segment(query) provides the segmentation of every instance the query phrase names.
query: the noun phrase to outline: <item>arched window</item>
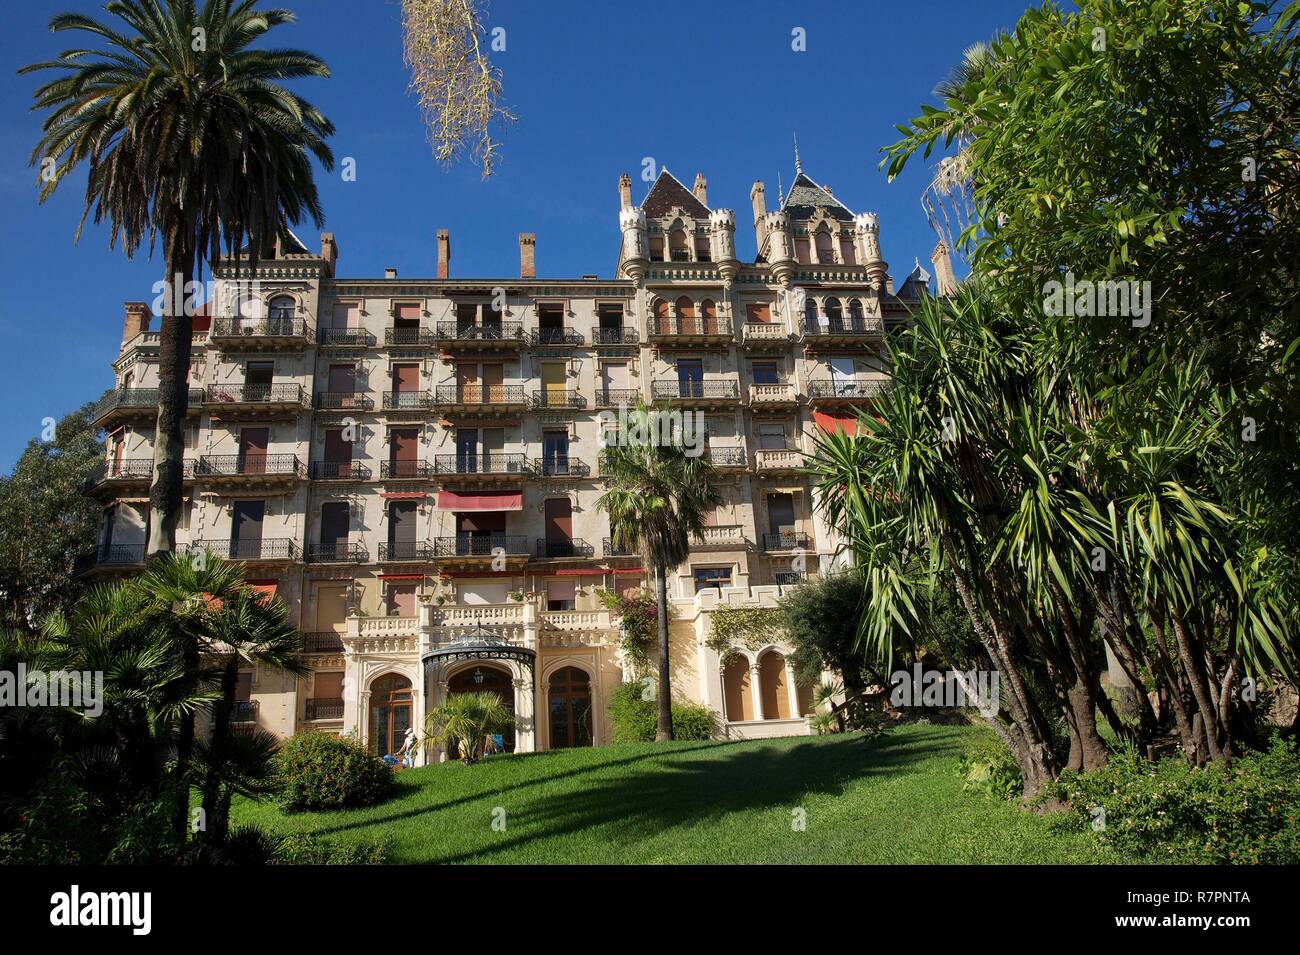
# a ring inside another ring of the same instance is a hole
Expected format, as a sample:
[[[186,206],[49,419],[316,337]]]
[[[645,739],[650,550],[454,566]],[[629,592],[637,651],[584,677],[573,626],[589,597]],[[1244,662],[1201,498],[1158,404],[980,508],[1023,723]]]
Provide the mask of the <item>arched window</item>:
[[[718,321],[716,304],[711,300],[705,299],[701,304],[703,323],[702,331],[706,334],[718,334]]]
[[[654,331],[659,334],[667,334],[672,332],[672,325],[669,306],[667,302],[661,299],[656,299],[653,305],[653,313]]]
[[[759,662],[759,680],[764,719],[789,719],[790,715],[789,693],[786,680],[785,658],[778,651],[769,651],[763,655]]]
[[[410,680],[398,674],[391,674],[375,679],[370,688],[370,728],[369,739],[371,752],[380,756],[396,753],[401,749],[407,729],[411,726],[412,714],[412,690]]]
[[[861,299],[855,299],[850,300],[849,307],[849,316],[851,321],[856,325],[862,322],[864,315]]]
[[[734,722],[754,719],[752,694],[750,682],[750,670],[747,658],[737,654],[732,656],[725,665],[723,675],[726,720]]]
[[[835,259],[834,252],[834,245],[832,237],[828,229],[824,227],[815,234],[815,242],[817,253],[818,263],[834,263]]]
[[[686,262],[690,260],[690,255],[685,231],[679,228],[670,232],[669,241],[670,260],[674,262]]]
[[[825,310],[828,323],[832,330],[837,331],[842,330],[843,326],[843,310],[839,299],[834,297],[826,299]]]
[[[675,302],[675,309],[677,324],[677,334],[686,335],[696,334],[696,319],[694,303],[687,296],[682,296]]]
[[[282,295],[271,299],[269,305],[270,319],[284,321],[291,320],[295,313],[295,303],[293,297]]]
[[[696,261],[707,262],[711,261],[711,244],[709,235],[707,234],[696,234],[695,241]]]
[[[586,672],[576,667],[565,667],[552,675],[549,680],[549,710],[550,744],[551,749],[568,748],[593,745],[592,718],[592,697],[590,679]]]
[[[811,330],[815,331],[820,325],[820,321],[818,307],[816,300],[810,296],[805,299],[804,317],[806,327]]]
[[[502,668],[485,663],[481,663],[465,669],[454,675],[448,682],[448,696],[466,692],[494,692],[505,706],[514,714],[515,698],[513,681],[510,673]],[[496,742],[503,752],[513,752],[515,747],[515,733],[512,727]]]

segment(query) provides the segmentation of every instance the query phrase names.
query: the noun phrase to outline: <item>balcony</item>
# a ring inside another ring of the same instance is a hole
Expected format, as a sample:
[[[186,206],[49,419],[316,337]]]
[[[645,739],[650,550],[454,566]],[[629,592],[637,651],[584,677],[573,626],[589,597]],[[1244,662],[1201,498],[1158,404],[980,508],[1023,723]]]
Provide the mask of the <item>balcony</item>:
[[[793,383],[785,382],[779,383],[754,383],[749,386],[749,404],[755,410],[788,410],[797,406],[797,397]]]
[[[428,542],[404,541],[391,541],[380,544],[378,550],[378,558],[380,562],[406,562],[429,561],[432,557],[432,548]]]
[[[605,537],[602,541],[602,554],[607,559],[639,559],[639,555],[627,545],[616,543],[612,537]]]
[[[507,385],[451,384],[439,386],[436,390],[435,404],[441,411],[483,414],[518,412],[526,408],[523,386],[514,384]]]
[[[784,323],[766,322],[747,322],[742,325],[742,347],[749,349],[778,348],[786,344],[790,339],[789,333]]]
[[[808,576],[804,573],[791,571],[779,571],[774,573],[774,582],[779,586],[787,587],[790,586],[796,586],[806,582]]]
[[[253,320],[241,318],[217,318],[212,321],[209,337],[210,342],[225,351],[246,350],[292,350],[302,348],[312,343],[315,333],[304,318],[276,318]]]
[[[529,557],[528,539],[523,535],[515,535],[493,532],[489,533],[469,533],[448,537],[438,537],[433,540],[434,558],[440,560],[469,559],[477,564],[501,556],[525,560]]]
[[[484,351],[520,349],[524,343],[523,322],[511,321],[489,321],[481,324],[458,321],[440,321],[435,326],[434,339],[444,349],[457,351],[476,350]]]
[[[707,450],[708,460],[715,468],[732,470],[745,468],[747,463],[746,453],[744,447],[723,447],[709,446]]]
[[[156,416],[161,392],[159,388],[119,388],[107,392],[97,403],[93,413],[93,424],[97,427],[106,428],[117,422],[132,419],[148,419]],[[204,393],[202,389],[193,388],[188,390],[187,414],[198,414],[204,401]]]
[[[755,450],[755,471],[761,475],[787,475],[799,473],[805,466],[804,454],[796,449],[790,448],[764,448]]]
[[[192,542],[190,549],[194,551],[209,550],[219,557],[232,560],[247,562],[268,562],[291,561],[298,557],[299,549],[292,539],[264,538],[248,540],[205,540]]]
[[[436,344],[436,335],[431,331],[416,327],[392,327],[385,329],[384,342],[385,346],[396,347],[430,348]]]
[[[441,476],[454,476],[462,478],[470,478],[479,477],[491,480],[503,477],[512,477],[516,480],[528,472],[528,463],[525,455],[521,453],[493,452],[463,453],[438,455],[434,456],[434,474]]]
[[[362,564],[368,561],[368,551],[362,543],[343,542],[310,544],[305,555],[305,562],[317,564],[327,563],[340,564]]]
[[[103,485],[148,484],[153,476],[153,458],[132,458],[128,459],[111,460],[103,463],[90,478],[90,483],[95,486]],[[185,462],[190,465],[192,470],[192,462]]]
[[[725,406],[739,402],[739,382],[732,379],[668,379],[652,381],[652,397],[655,402],[663,401],[673,404],[697,406]]]
[[[367,412],[373,409],[373,399],[367,394],[357,391],[346,392],[317,392],[314,401],[315,409],[323,413],[336,413],[343,414],[353,412]]]
[[[232,383],[208,386],[204,395],[204,403],[210,413],[225,416],[238,413],[255,415],[274,414],[296,414],[306,406],[305,393],[303,386],[295,382],[273,383]]]
[[[675,318],[662,319],[652,318],[649,324],[649,341],[662,347],[693,347],[709,344],[724,344],[733,340],[733,333],[730,319],[724,317],[691,319]]]
[[[881,339],[883,335],[883,323],[879,317],[834,317],[820,316],[817,321],[803,320],[800,325],[800,334],[805,345],[841,345]]]
[[[762,548],[764,552],[799,551],[808,551],[812,549],[812,542],[810,536],[803,532],[792,530],[783,530],[775,532],[767,532],[762,535]]]
[[[433,467],[427,462],[415,460],[394,460],[380,463],[380,479],[388,481],[425,481],[431,479],[433,475]]]
[[[540,328],[530,331],[528,335],[529,344],[534,347],[580,347],[585,345],[585,339],[581,332],[567,326],[565,327],[556,327]]]
[[[343,720],[344,702],[341,698],[313,698],[306,701],[305,720],[312,721]]]
[[[602,408],[635,407],[640,397],[640,391],[636,389],[606,389],[595,392],[595,408]]]
[[[433,408],[434,403],[432,394],[426,390],[415,390],[411,391],[387,391],[383,393],[382,402],[383,411],[391,415],[416,414],[427,412]]]
[[[581,410],[586,408],[588,399],[575,389],[544,389],[532,394],[530,398],[530,405],[533,410]]]
[[[637,329],[633,328],[603,326],[594,328],[592,334],[593,346],[602,347],[635,346],[639,344],[639,334]]]
[[[375,346],[376,342],[375,336],[368,332],[358,328],[321,328],[319,332],[318,341],[321,346],[336,349],[368,348]]]
[[[310,463],[309,475],[312,480],[323,481],[362,481],[369,480],[371,476],[371,471],[369,467],[357,462],[341,462],[318,461]]]
[[[891,379],[883,377],[876,378],[850,378],[817,380],[808,382],[807,394],[810,404],[819,405],[842,404],[858,404],[866,402],[885,393],[891,385]]]
[[[743,526],[739,525],[714,525],[704,527],[695,538],[695,549],[732,549],[744,547],[746,543]]]
[[[74,562],[73,575],[80,575],[98,571],[107,571],[115,569],[126,569],[142,567],[146,561],[146,546],[144,542],[132,544],[101,544],[94,550],[81,556]]]
[[[550,539],[538,538],[536,542],[535,557],[540,560],[565,559],[589,559],[594,557],[594,548],[582,538],[561,539]]]
[[[200,457],[195,468],[195,479],[210,484],[253,484],[260,485],[291,484],[303,477],[303,468],[297,457],[291,454],[244,453],[233,455],[210,455]]]
[[[343,649],[342,633],[331,631],[324,632],[310,632],[304,633],[304,652],[311,653],[341,653]]]
[[[232,702],[232,708],[229,715],[230,722],[239,724],[256,723],[259,711],[259,702],[255,700],[237,700]]]
[[[542,477],[570,478],[585,478],[591,476],[591,467],[585,462],[566,456],[554,456],[540,458],[534,465],[535,472]]]

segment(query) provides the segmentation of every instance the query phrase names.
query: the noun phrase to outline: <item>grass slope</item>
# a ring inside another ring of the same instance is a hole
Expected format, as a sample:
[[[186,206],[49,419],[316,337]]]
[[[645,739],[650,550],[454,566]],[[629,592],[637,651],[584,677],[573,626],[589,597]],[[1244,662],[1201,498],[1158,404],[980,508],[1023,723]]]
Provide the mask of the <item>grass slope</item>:
[[[975,729],[949,726],[905,726],[870,744],[853,735],[742,742],[693,742],[631,745],[495,757],[473,766],[450,763],[402,772],[399,794],[382,805],[362,810],[286,815],[272,804],[239,803],[234,810],[236,823],[255,823],[275,832],[309,831],[329,841],[389,839],[391,863],[1068,863],[1104,861],[1086,836],[1053,831],[1043,818],[979,795],[963,793],[956,771],[961,736]],[[795,807],[807,810],[804,832],[791,827]],[[505,809],[505,831],[492,830],[496,807]]]

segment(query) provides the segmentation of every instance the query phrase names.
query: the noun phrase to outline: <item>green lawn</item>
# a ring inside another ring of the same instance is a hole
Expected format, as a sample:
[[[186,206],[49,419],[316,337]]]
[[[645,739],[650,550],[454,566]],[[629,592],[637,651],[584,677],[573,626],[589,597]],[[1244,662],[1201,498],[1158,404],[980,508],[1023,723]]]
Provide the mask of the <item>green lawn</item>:
[[[281,832],[307,830],[326,840],[389,841],[391,863],[1063,863],[1123,861],[1097,853],[1089,836],[1056,832],[1043,818],[991,799],[963,792],[956,771],[961,736],[976,729],[950,726],[903,726],[871,744],[854,735],[747,742],[691,742],[635,745],[493,757],[472,767],[451,763],[402,772],[400,793],[386,803],[364,810],[286,815],[272,804],[239,803],[234,820]],[[792,823],[797,806],[806,810],[806,829],[795,832]],[[497,806],[505,810],[505,831],[494,831],[491,823]]]

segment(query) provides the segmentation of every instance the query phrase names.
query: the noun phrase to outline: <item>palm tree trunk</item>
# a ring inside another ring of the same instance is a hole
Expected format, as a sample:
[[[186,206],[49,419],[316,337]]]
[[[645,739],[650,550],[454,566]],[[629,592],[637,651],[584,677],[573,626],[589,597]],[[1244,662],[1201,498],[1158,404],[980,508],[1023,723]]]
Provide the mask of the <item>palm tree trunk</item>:
[[[176,528],[181,517],[184,443],[183,432],[188,403],[189,373],[192,345],[192,319],[185,307],[185,292],[194,275],[194,254],[187,235],[173,225],[166,249],[167,291],[160,338],[159,363],[159,402],[154,441],[154,478],[150,493],[149,555],[174,551]],[[174,220],[182,217],[178,212],[174,212]]]
[[[177,805],[174,826],[177,838],[184,844],[189,823],[190,771],[195,733],[195,713],[190,711],[183,714],[179,720],[176,750]],[[192,639],[185,638],[182,654],[185,675],[193,679],[197,677],[200,661],[197,645]]]
[[[218,843],[224,840],[228,830],[228,818],[221,818],[220,806],[221,786],[219,766],[226,753],[230,730],[230,716],[234,706],[238,680],[239,657],[232,654],[223,671],[221,686],[221,698],[215,702],[213,709],[213,722],[210,749],[212,761],[202,785],[202,805],[210,839]]]
[[[656,741],[671,741],[673,737],[671,702],[671,686],[669,652],[669,627],[666,588],[666,570],[662,563],[656,563],[655,570],[657,615],[659,643],[658,678],[658,716]]]

